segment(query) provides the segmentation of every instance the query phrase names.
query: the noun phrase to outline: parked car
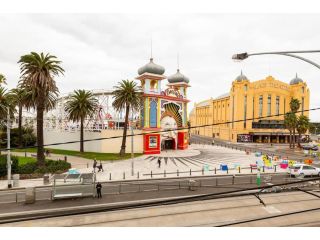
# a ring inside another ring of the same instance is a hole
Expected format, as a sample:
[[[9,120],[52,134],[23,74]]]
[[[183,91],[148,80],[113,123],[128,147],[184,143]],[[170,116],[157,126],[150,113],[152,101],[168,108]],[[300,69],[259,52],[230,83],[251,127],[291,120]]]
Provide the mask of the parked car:
[[[305,164],[294,164],[294,165],[288,168],[289,174],[293,176],[298,177],[304,178],[306,176],[320,176],[320,168],[318,168]]]
[[[319,149],[317,145],[304,145],[301,147],[305,150],[319,151],[317,150]]]

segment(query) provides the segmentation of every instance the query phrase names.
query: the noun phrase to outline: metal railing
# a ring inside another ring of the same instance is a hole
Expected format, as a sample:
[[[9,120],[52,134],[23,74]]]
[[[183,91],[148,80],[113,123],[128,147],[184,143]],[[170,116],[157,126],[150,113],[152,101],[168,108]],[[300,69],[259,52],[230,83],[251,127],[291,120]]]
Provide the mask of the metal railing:
[[[165,180],[144,180],[128,182],[124,181],[114,182],[102,182],[102,195],[108,195],[136,193],[154,191],[160,191],[188,189],[190,188],[190,180],[194,181],[193,186],[198,189],[203,188],[231,188],[229,187],[242,189],[243,184],[256,184],[256,176],[252,174],[253,175],[236,175],[208,177],[188,178],[183,178],[175,180],[173,179],[169,182]],[[0,204],[9,203],[23,203],[25,200],[25,191],[23,190],[13,192],[9,191],[1,192],[0,197]],[[55,186],[62,189],[59,190],[69,193],[75,191],[84,193],[92,190],[95,186],[92,184],[70,184],[66,185]],[[41,187],[35,187],[36,201],[43,200],[52,200],[53,187],[49,187],[45,188]],[[266,175],[262,175],[262,182],[283,182],[281,181],[290,182],[290,179],[286,178],[285,175],[274,174],[271,178]]]

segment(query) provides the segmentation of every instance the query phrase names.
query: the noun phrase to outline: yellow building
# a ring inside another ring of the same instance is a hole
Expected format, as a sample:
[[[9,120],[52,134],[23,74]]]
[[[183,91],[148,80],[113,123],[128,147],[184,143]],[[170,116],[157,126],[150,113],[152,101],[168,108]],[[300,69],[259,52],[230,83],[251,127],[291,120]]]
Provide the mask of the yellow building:
[[[304,109],[309,109],[309,103],[310,93],[306,83],[297,76],[291,80],[289,84],[275,79],[271,76],[261,80],[250,82],[245,75],[241,73],[233,82],[229,93],[224,94],[216,98],[211,98],[195,104],[193,109],[190,114],[190,120],[191,126],[195,126],[217,124],[212,126],[195,128],[191,129],[191,133],[220,139],[233,142],[244,142],[285,143],[289,142],[289,131],[284,128],[284,115],[274,116],[290,111],[289,105],[291,98],[297,98],[301,104],[300,111],[304,111]],[[300,113],[309,116],[309,111]],[[225,124],[218,123],[230,122]],[[258,119],[262,117],[268,117],[266,118]]]

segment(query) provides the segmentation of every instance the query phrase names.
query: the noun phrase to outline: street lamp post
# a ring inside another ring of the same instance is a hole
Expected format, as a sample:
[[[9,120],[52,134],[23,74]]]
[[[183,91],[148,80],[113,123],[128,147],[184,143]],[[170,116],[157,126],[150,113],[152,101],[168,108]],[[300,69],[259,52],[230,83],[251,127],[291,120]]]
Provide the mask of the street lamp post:
[[[134,176],[134,150],[133,152],[134,147],[133,134],[134,136],[133,125],[133,110],[132,108],[131,119],[131,175]]]
[[[299,53],[320,53],[320,50],[304,50],[302,51],[286,51],[270,52],[252,53],[247,53],[247,52],[235,54],[232,57],[232,59],[241,61],[246,59],[251,56],[262,55],[280,55],[287,56],[299,59],[308,63],[320,69],[320,65],[310,60],[294,54]]]
[[[7,112],[7,176],[8,184],[8,188],[12,188],[11,179],[11,163],[10,146],[10,112],[8,107]]]

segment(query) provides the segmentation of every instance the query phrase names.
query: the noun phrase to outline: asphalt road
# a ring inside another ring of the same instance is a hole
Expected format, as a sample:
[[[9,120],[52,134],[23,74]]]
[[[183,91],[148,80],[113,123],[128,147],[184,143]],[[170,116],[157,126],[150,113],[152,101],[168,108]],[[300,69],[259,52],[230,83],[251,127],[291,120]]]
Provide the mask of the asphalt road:
[[[284,148],[277,148],[273,147],[272,148],[270,144],[256,144],[236,143],[232,143],[217,139],[215,139],[215,144],[230,148],[234,148],[243,150],[248,150],[252,152],[261,152],[264,154],[272,155],[283,156],[287,157],[293,160],[301,161],[306,158],[302,152],[295,152],[292,150]],[[206,144],[212,145],[212,139],[214,138],[203,136],[195,135],[191,135],[191,143]],[[319,161],[320,160],[314,157],[309,157],[307,158],[312,158],[317,163],[314,165],[320,165]]]
[[[92,204],[105,203],[110,203],[123,202],[135,200],[141,200],[162,198],[171,197],[188,196],[197,194],[220,193],[226,192],[234,190],[244,189],[257,187],[256,180],[256,175],[235,175],[235,177],[231,176],[224,176],[200,177],[173,179],[149,180],[118,182],[110,182],[104,183],[102,188],[103,198],[99,199],[90,197],[73,199],[55,200],[51,201],[52,187],[36,188],[36,202],[33,204],[24,204],[25,198],[25,189],[20,190],[0,191],[0,214],[2,213],[40,209],[56,208],[70,206],[84,206]],[[282,183],[295,181],[298,179],[290,178],[287,174],[262,174],[262,186],[265,186]],[[93,193],[93,185],[72,185],[70,186],[61,186],[57,189],[57,193]],[[195,180],[195,191],[189,191],[189,179]],[[268,178],[271,175],[271,179]],[[18,201],[16,204],[16,198]]]
[[[254,195],[210,200],[186,202],[167,205],[160,205],[138,208],[125,209],[114,211],[102,211],[91,213],[84,213],[79,215],[59,216],[49,218],[28,220],[3,224],[4,227],[13,226],[26,227],[47,227],[51,226],[58,227],[66,226],[70,227],[79,226],[127,227],[166,227],[173,226],[177,227],[188,226],[193,226],[197,227],[202,226],[257,226],[261,227],[272,226],[319,226],[320,220],[320,209],[319,192],[297,192],[292,192],[260,194],[263,204]]]

